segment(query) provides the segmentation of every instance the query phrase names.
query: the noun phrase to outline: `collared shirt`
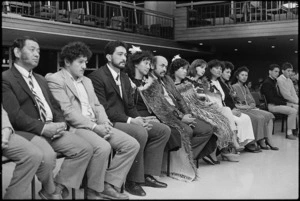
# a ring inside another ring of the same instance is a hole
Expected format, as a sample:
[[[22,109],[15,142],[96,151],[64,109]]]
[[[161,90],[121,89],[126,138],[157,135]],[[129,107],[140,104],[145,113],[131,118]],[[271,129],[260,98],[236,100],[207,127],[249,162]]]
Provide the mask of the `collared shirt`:
[[[226,99],[225,98],[225,94],[218,80],[211,80],[212,84],[218,89],[221,94],[222,100]]]
[[[120,71],[119,73],[115,72],[107,63],[108,68],[110,71],[113,77],[116,84],[119,88],[120,94],[122,99],[122,90],[120,78]],[[117,78],[118,76],[118,80]]]
[[[158,78],[153,74],[152,74],[154,77],[155,78],[160,82],[163,89],[163,93],[164,97],[171,105],[175,106],[175,104],[169,94],[165,88],[165,85],[162,80]]]
[[[87,92],[82,82],[83,78],[84,77],[78,78],[76,81],[74,78],[66,69],[65,71],[67,72],[71,79],[72,80],[77,92],[79,100],[80,100],[81,108],[82,109],[81,111],[83,116],[87,117],[93,121],[96,121],[95,116],[95,115],[89,102],[89,100]]]
[[[34,85],[34,90],[38,96],[41,100],[44,105],[44,106],[46,113],[46,121],[49,122],[53,121],[53,115],[49,105],[48,104],[38,83],[32,73],[32,71],[28,72],[27,70],[20,66],[16,64],[14,64],[17,69],[21,74],[26,82],[29,88],[31,89],[31,85],[29,83],[29,79],[30,81],[29,75],[31,75],[32,79],[33,87]]]

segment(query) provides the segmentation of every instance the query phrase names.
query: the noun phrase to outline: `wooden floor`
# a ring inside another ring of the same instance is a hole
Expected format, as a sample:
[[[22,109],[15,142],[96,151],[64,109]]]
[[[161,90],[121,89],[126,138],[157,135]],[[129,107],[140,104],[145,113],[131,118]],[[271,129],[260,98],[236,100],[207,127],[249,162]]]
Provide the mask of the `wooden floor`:
[[[299,140],[286,140],[284,133],[280,133],[280,122],[275,122],[274,144],[280,148],[280,151],[265,150],[260,153],[254,153],[242,152],[238,163],[222,161],[220,165],[208,165],[201,160],[199,163],[199,172],[200,178],[196,181],[188,183],[180,181],[164,176],[159,177],[158,179],[168,184],[168,188],[164,189],[158,189],[147,187],[143,187],[147,194],[146,196],[140,197],[129,194],[130,199],[297,199],[299,195]],[[14,163],[4,164],[2,168],[3,176],[3,181],[2,192],[5,192],[11,178],[14,167]],[[83,200],[83,190],[76,190],[76,197]],[[36,178],[36,198],[40,199],[37,193],[41,187],[40,183]],[[55,170],[56,173],[62,161],[60,158],[57,163],[57,167]],[[25,195],[26,199],[31,197],[29,188]]]

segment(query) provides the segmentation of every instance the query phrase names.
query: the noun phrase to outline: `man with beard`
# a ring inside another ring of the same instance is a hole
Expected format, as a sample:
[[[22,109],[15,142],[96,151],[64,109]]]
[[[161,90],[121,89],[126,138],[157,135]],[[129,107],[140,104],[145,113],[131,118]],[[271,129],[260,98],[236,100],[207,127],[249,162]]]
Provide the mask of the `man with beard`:
[[[149,186],[159,188],[164,188],[168,185],[155,179],[153,176],[157,170],[154,171],[151,167],[156,166],[161,169],[161,157],[163,154],[164,148],[169,138],[171,132],[169,127],[163,124],[149,124],[146,118],[140,117],[134,104],[133,95],[132,97],[133,91],[129,77],[121,70],[124,69],[127,58],[127,44],[121,41],[111,41],[106,46],[104,51],[108,62],[106,65],[95,71],[88,76],[92,81],[96,94],[100,102],[104,107],[108,116],[114,127],[121,130],[135,138],[140,144],[140,149],[128,174],[125,186],[126,191],[134,195],[145,196],[146,194],[141,185]]]
[[[203,120],[193,117],[190,110],[188,106],[181,95],[176,89],[174,82],[170,76],[166,75],[168,64],[168,62],[166,58],[162,56],[154,56],[151,65],[152,74],[158,81],[162,87],[165,99],[172,105],[176,107],[180,112],[177,117],[184,123],[184,128],[189,134],[194,157],[195,159],[204,157],[208,155],[213,152],[216,147],[216,138],[213,134],[213,130],[212,126]]]

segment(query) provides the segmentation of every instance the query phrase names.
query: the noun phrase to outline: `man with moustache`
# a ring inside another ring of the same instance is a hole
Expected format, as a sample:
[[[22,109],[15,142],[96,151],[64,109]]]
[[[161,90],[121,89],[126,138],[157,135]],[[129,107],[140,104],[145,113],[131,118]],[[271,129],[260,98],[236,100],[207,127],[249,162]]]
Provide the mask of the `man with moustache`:
[[[191,140],[191,144],[193,152],[194,158],[201,158],[208,155],[213,152],[216,147],[216,142],[217,138],[213,134],[213,128],[209,124],[202,120],[192,117],[191,112],[180,93],[176,89],[175,85],[171,77],[166,75],[168,64],[168,62],[166,58],[162,56],[154,56],[151,65],[151,72],[154,77],[158,80],[160,84],[163,89],[165,99],[172,105],[173,105],[183,114],[178,114],[178,118],[183,122],[185,126],[184,128],[189,134]]]
[[[104,106],[109,119],[113,123],[114,127],[123,131],[135,138],[140,144],[140,150],[136,157],[134,162],[127,176],[127,179],[125,185],[125,190],[134,195],[145,196],[146,194],[141,185],[159,188],[164,188],[168,185],[159,181],[152,176],[157,172],[157,168],[161,169],[161,157],[163,154],[164,148],[169,138],[171,132],[169,127],[163,124],[149,124],[145,118],[139,116],[133,100],[133,91],[129,77],[121,71],[124,69],[127,58],[127,44],[121,41],[110,41],[105,47],[105,55],[107,60],[107,64],[99,69],[88,75],[88,76],[92,81],[95,91],[100,103]],[[149,167],[156,167],[155,170]]]
[[[86,169],[93,155],[92,149],[90,145],[74,134],[68,131],[68,127],[63,116],[61,109],[49,90],[47,83],[44,77],[33,72],[33,69],[38,66],[40,55],[40,48],[36,38],[26,37],[18,38],[14,41],[11,49],[12,53],[13,65],[9,70],[2,72],[2,95],[3,106],[8,114],[11,123],[16,132],[38,147],[40,153],[42,153],[42,162],[37,171],[37,176],[42,184],[42,188],[39,194],[42,199],[61,199],[68,196],[68,192],[67,187],[75,188],[79,188]],[[54,179],[53,171],[56,164],[56,152],[62,153],[65,157],[59,172]]]
[[[78,41],[70,43],[62,48],[60,56],[60,63],[63,68],[58,72],[46,77],[50,89],[53,95],[59,103],[64,113],[66,120],[71,127],[75,134],[79,136],[85,141],[92,145],[95,154],[94,159],[89,168],[87,173],[88,177],[88,192],[108,199],[128,199],[128,195],[118,192],[125,180],[128,172],[132,164],[139,149],[139,144],[135,139],[123,132],[113,127],[107,116],[103,106],[99,102],[90,79],[84,76],[84,72],[88,61],[91,57],[92,53],[87,45]],[[111,152],[111,148],[115,149],[115,154],[112,158],[108,168],[108,158]]]

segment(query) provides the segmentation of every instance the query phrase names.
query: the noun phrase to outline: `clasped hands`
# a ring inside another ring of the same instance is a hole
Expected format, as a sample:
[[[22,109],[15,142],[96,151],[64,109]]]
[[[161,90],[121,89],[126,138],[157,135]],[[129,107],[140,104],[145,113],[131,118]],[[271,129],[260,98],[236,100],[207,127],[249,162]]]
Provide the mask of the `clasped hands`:
[[[196,123],[196,118],[192,117],[192,115],[190,114],[185,114],[182,118],[182,122],[186,123],[187,124],[192,128],[194,128]]]
[[[93,131],[97,133],[98,135],[102,137],[106,140],[107,140],[111,137],[112,131],[111,132],[112,127],[112,123],[110,122],[106,122],[102,124],[99,124],[95,127]]]
[[[152,115],[151,118],[147,117],[140,117],[132,118],[130,122],[132,124],[140,125],[140,126],[144,127],[147,131],[151,130],[153,125],[148,122],[155,120],[154,119],[154,118]]]
[[[52,140],[59,138],[64,134],[67,129],[67,126],[65,122],[49,122],[51,123],[46,123],[43,129],[42,135],[46,137],[51,139]]]

